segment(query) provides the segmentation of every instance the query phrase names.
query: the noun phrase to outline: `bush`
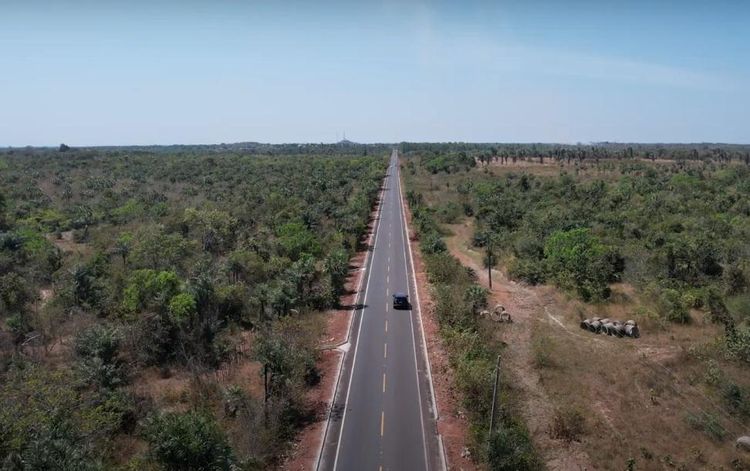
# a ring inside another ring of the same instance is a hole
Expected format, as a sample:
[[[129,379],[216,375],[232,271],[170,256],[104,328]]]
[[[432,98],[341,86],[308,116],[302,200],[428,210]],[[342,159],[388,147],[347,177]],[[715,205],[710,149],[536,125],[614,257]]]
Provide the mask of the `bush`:
[[[145,426],[144,435],[150,446],[150,453],[157,462],[167,470],[183,471],[196,470],[229,470],[232,462],[232,454],[226,438],[213,417],[203,413],[192,411],[183,414],[177,413],[170,413],[157,415],[151,418]]]
[[[662,290],[658,295],[657,302],[657,311],[662,317],[672,322],[685,324],[690,322],[690,316],[687,307],[685,306],[684,299],[680,292],[674,289],[668,288]]]
[[[488,306],[487,297],[488,293],[487,289],[477,284],[472,284],[464,291],[464,302],[468,304],[473,314],[477,315],[477,314]]]
[[[534,452],[530,438],[528,433],[522,425],[512,422],[508,423],[499,423],[497,429],[490,438],[490,444],[488,458],[489,469],[493,471],[530,471],[543,469]]]
[[[545,282],[545,273],[543,261],[522,258],[522,259],[515,258],[510,261],[508,265],[508,275],[512,278],[524,281],[532,285],[536,285]]]
[[[545,243],[544,252],[548,272],[551,278],[555,280],[558,285],[566,289],[574,289],[584,301],[605,299],[609,297],[610,291],[607,283],[616,275],[618,267],[609,249],[602,245],[600,241],[585,228],[580,228],[567,231],[558,231],[552,234]]]
[[[711,438],[716,441],[719,442],[723,441],[727,435],[726,429],[722,426],[714,415],[704,412],[697,414],[687,413],[686,420],[690,426],[697,430],[702,431]]]
[[[547,368],[555,365],[552,359],[553,355],[552,350],[553,347],[551,338],[545,334],[537,333],[535,334],[532,340],[532,349],[534,364],[537,368]]]
[[[554,439],[559,439],[567,442],[578,441],[580,437],[585,431],[585,418],[581,411],[575,408],[570,407],[557,411],[550,427],[550,436]]]
[[[122,362],[118,357],[119,351],[123,337],[118,328],[105,324],[96,324],[76,335],[75,351],[79,358],[78,369],[86,382],[92,382],[103,388],[114,388],[122,385],[125,381],[125,374]]]
[[[423,253],[428,254],[433,254],[442,253],[446,251],[447,247],[441,236],[436,232],[430,232],[423,236],[423,237],[420,245]]]

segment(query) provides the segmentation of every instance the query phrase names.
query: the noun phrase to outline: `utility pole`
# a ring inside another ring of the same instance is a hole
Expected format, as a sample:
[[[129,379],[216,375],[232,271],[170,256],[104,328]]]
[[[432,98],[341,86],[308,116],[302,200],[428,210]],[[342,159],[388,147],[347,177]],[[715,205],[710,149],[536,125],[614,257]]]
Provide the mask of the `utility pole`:
[[[492,267],[493,263],[492,244],[491,234],[488,232],[486,236],[486,259],[488,271],[489,288],[492,289]]]
[[[494,429],[494,423],[496,404],[497,392],[499,376],[500,356],[498,354],[496,364],[495,373],[492,402],[490,422],[489,430],[488,445],[488,452],[491,445],[492,436]]]

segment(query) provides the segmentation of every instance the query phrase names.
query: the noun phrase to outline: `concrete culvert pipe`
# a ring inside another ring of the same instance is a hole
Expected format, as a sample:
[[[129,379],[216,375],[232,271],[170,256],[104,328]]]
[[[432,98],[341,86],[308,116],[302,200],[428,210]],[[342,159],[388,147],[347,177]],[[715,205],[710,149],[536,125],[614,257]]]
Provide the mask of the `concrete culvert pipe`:
[[[625,333],[628,337],[635,338],[639,338],[640,334],[639,329],[637,325],[626,324],[624,328],[625,328]]]
[[[607,322],[609,323],[603,324],[602,328],[602,332],[603,334],[612,335],[612,330],[614,326],[615,325],[611,322]]]
[[[613,330],[613,334],[620,338],[622,338],[625,334],[625,326],[617,322],[611,330]]]
[[[585,319],[580,322],[580,328],[587,330],[589,329],[589,325],[590,323],[589,319]]]
[[[596,320],[592,322],[591,321],[589,330],[594,333],[598,333],[597,334],[601,332],[601,322],[598,320]]]
[[[736,440],[736,444],[735,445],[737,449],[740,449],[744,451],[750,451],[750,436],[741,436]]]

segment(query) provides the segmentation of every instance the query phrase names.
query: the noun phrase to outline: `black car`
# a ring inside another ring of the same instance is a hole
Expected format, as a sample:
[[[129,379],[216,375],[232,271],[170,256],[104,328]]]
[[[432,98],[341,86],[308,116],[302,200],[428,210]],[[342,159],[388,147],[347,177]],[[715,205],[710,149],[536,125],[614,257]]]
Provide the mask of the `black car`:
[[[393,293],[393,305],[394,309],[410,309],[410,305],[408,295],[404,293]]]

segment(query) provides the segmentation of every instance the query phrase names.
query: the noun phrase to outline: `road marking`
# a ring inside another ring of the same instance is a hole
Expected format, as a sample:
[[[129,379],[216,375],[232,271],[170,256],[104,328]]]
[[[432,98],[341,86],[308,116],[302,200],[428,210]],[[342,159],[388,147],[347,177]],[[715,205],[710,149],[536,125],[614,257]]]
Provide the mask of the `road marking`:
[[[384,435],[384,411],[381,411],[381,421],[380,434],[382,438]]]
[[[433,387],[428,353],[426,347],[426,340],[421,320],[421,309],[416,277],[411,252],[410,242],[408,239],[408,227],[404,210],[404,205],[403,194],[400,181],[400,172],[398,172],[398,185],[399,206],[398,210],[400,216],[399,220],[405,268],[407,268],[407,294],[411,294],[411,288],[408,273],[409,262],[411,261],[411,269],[417,302],[417,308],[419,325],[422,337],[423,354],[427,369],[427,375],[429,380],[431,397],[435,412],[437,412],[437,403],[435,399]],[[410,324],[413,346],[415,366],[415,372],[418,394],[422,436],[425,465],[429,469],[429,461],[427,449],[427,440],[425,428],[424,409],[419,374],[419,363],[417,359],[417,346],[416,337],[414,329],[413,312],[410,312]],[[409,258],[407,262],[407,247],[409,250]],[[437,413],[434,418],[437,420]]]
[[[352,365],[349,374],[349,381],[344,402],[344,410],[337,443],[333,467],[334,471],[337,469],[343,434],[345,427],[347,415],[347,407],[353,381],[356,363],[358,347],[362,329],[363,319],[366,308],[372,271],[372,267],[376,253],[374,250],[367,265],[367,258],[365,261],[367,268],[367,281],[365,285],[363,308],[360,312],[359,320],[360,320],[357,332],[357,338],[353,355]],[[380,233],[380,223],[385,195],[385,190],[382,190],[374,230],[374,238],[372,238],[373,246],[377,246]],[[320,468],[321,459],[323,454],[322,450],[325,445],[325,436],[324,438],[316,469]],[[337,391],[334,391],[334,402],[336,398]],[[342,364],[345,359],[342,355]],[[356,315],[356,309],[352,315]]]
[[[387,358],[387,343],[385,343],[384,346],[384,358]]]
[[[383,393],[385,393],[386,389],[386,374],[384,371],[383,375],[383,379],[382,388]]]
[[[386,280],[388,284],[389,282],[389,275],[387,275],[387,280]]]
[[[388,321],[386,318],[385,323],[385,331],[387,334],[388,330]]]

